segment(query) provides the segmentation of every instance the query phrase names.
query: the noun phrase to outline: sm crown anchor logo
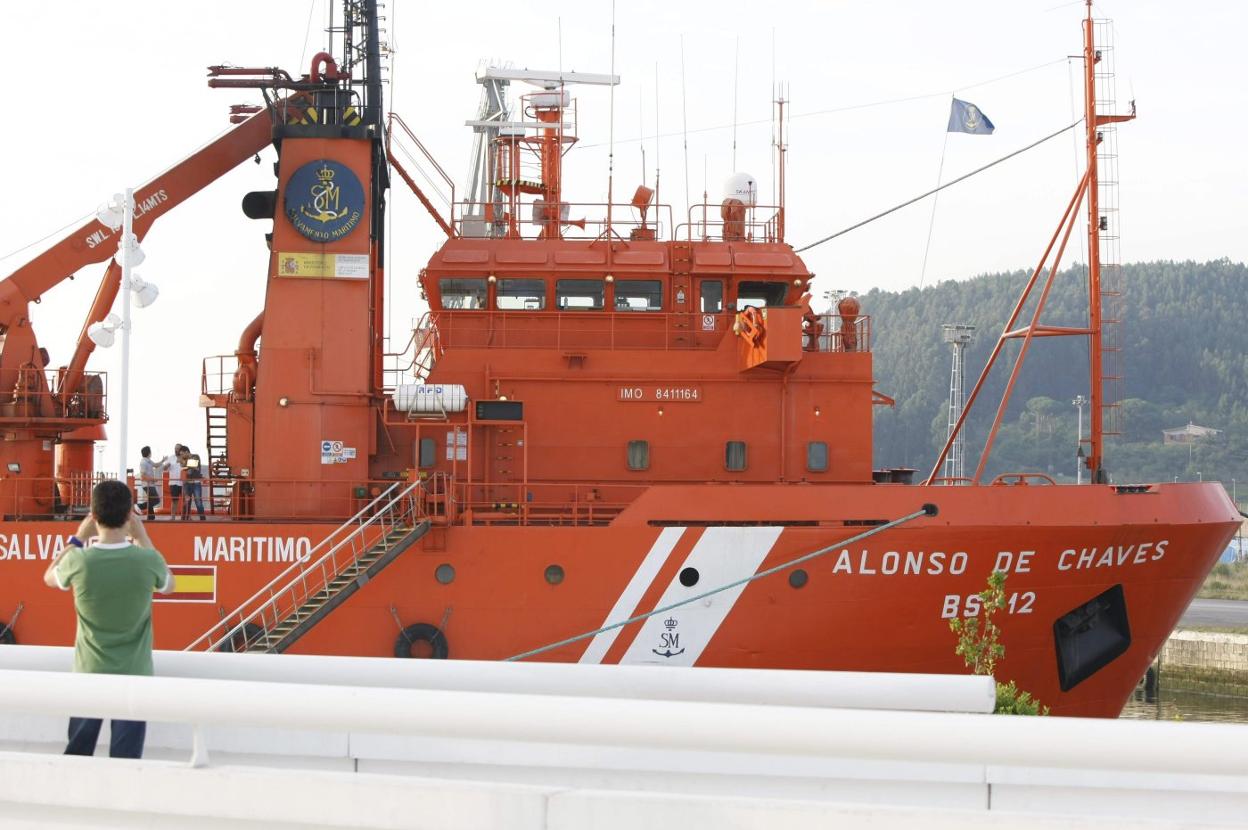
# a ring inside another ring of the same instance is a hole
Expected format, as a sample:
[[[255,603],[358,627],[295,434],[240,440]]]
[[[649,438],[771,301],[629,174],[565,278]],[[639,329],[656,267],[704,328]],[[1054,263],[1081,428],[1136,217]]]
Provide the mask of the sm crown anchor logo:
[[[298,168],[287,182],[285,190],[285,214],[297,231],[308,239],[320,243],[328,243],[347,237],[361,222],[364,214],[365,200],[364,188],[355,173],[346,165],[330,159],[322,159],[307,163]]]
[[[327,165],[316,171],[317,183],[310,187],[310,195],[312,196],[311,211],[308,204],[301,205],[300,211],[304,216],[322,223],[339,219],[347,215],[349,208],[339,208],[341,195],[341,189],[334,184],[335,171]]]
[[[670,617],[662,622],[666,630],[660,634],[660,645],[664,650],[652,649],[652,652],[659,656],[670,659],[683,653],[686,649],[679,646],[679,633],[675,630],[679,623],[674,617]]]

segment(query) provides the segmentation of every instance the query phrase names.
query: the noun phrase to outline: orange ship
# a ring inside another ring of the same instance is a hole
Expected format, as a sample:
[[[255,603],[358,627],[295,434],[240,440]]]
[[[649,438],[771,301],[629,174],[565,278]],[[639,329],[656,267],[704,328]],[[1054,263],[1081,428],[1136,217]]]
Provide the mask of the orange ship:
[[[383,119],[375,7],[349,2],[342,65],[323,52],[300,79],[274,68],[212,67],[210,86],[264,89],[264,106],[234,107],[234,129],[134,193],[133,233],[140,240],[162,214],[271,142],[279,152],[274,190],[245,195],[244,213],[270,227],[266,303],[232,354],[203,363],[208,450],[203,481],[206,521],[155,521],[150,532],[178,574],[178,593],[156,605],[157,647],[701,666],[960,673],[948,620],[978,615],[986,576],[1007,572],[1000,672],[1062,715],[1116,716],[1233,533],[1239,517],[1220,484],[1107,484],[1102,445],[1114,404],[1104,389],[1097,157],[1104,130],[1118,119],[1096,104],[1094,20],[1084,24],[1087,170],[1000,341],[1078,335],[1091,344],[1092,420],[1085,458],[1092,484],[1056,486],[1039,474],[941,479],[910,485],[907,471],[872,469],[872,406],[891,402],[873,389],[870,320],[850,297],[827,315],[811,311],[811,274],[784,237],[782,138],[778,207],[756,205],[754,180],[736,176],[729,198],[677,221],[644,185],[624,204],[570,205],[562,196],[561,158],[576,140],[571,85],[617,83],[616,77],[490,69],[479,79],[496,93],[517,81],[535,85],[514,115],[501,105],[477,124],[481,151],[471,200],[439,214],[392,154],[388,141],[414,138],[399,118]],[[5,475],[0,481],[0,640],[67,645],[75,636],[69,597],[43,587],[40,573],[88,506],[94,445],[107,421],[104,377],[84,371],[94,339],[123,285],[123,265],[111,260],[70,363],[53,370],[28,321],[27,304],[82,267],[114,258],[120,232],[106,219],[88,221],[0,283],[0,418]],[[402,349],[388,350],[384,331],[383,218],[392,173],[416,189],[448,238],[419,276],[430,310]],[[1040,312],[1083,203],[1089,220],[1089,327],[1047,327]],[[1018,319],[1031,293],[1039,298],[1029,323]]]

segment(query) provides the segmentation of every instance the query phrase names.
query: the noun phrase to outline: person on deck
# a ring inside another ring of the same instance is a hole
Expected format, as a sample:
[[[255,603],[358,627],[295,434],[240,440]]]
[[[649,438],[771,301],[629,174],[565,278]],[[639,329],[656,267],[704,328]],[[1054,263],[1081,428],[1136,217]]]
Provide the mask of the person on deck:
[[[189,448],[183,445],[179,457],[179,463],[183,466],[184,484],[184,496],[183,519],[189,519],[193,503],[197,509],[199,518],[202,522],[205,518],[202,497],[202,484],[203,474],[202,465],[199,455],[190,452]]]
[[[150,446],[143,446],[141,450],[140,475],[140,484],[143,496],[142,502],[146,507],[148,520],[154,520],[156,507],[160,504],[161,473],[165,463],[164,459],[158,462],[152,460]]]
[[[176,444],[173,455],[167,456],[164,462],[169,472],[170,512],[170,520],[182,519],[182,495],[183,471],[181,454],[184,449],[182,444]]]
[[[137,675],[153,675],[152,591],[168,594],[174,590],[174,576],[148,536],[140,516],[133,513],[130,489],[123,482],[107,479],[94,486],[90,513],[45,571],[44,580],[48,586],[72,591],[77,621],[74,660],[74,672]],[[111,719],[110,757],[137,758],[142,757],[146,722]],[[71,717],[66,754],[93,756],[103,719]]]

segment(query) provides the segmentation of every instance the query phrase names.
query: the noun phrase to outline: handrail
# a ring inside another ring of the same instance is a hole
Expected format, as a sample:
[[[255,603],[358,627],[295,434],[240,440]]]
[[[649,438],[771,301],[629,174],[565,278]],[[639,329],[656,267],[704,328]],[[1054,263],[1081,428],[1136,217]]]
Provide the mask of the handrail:
[[[391,485],[372,501],[328,535],[309,552],[308,561],[318,549],[334,543],[329,549],[314,561],[293,563],[224,618],[239,616],[239,621],[217,640],[212,641],[213,632],[220,629],[218,623],[190,644],[184,650],[194,650],[207,640],[209,651],[230,640],[245,630],[246,624],[259,614],[263,614],[266,605],[272,605],[295,584],[296,579],[292,579],[281,589],[274,593],[275,586],[290,577],[305,577],[307,573],[320,567],[323,571],[324,563],[354,537],[362,534],[366,528],[382,521],[389,510],[423,484],[421,480],[411,484],[381,508],[377,508],[400,485],[399,481]],[[350,533],[336,542],[332,542],[340,533],[358,522],[369,510],[376,510],[373,515],[353,528]],[[269,596],[251,613],[243,613],[245,609],[263,596],[267,592]]]

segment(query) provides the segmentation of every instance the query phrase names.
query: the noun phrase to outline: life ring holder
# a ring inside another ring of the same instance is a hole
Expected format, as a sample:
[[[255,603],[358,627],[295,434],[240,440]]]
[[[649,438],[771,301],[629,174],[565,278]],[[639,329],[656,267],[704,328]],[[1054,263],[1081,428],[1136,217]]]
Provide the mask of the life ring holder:
[[[428,643],[431,651],[427,658],[434,659],[447,659],[449,652],[449,645],[444,633],[435,625],[427,623],[415,623],[402,629],[394,644],[394,656],[398,658],[418,658],[413,652],[413,646],[418,643]]]
[[[765,332],[765,326],[766,314],[754,306],[748,306],[738,313],[734,328],[734,332],[756,346],[761,345]]]

